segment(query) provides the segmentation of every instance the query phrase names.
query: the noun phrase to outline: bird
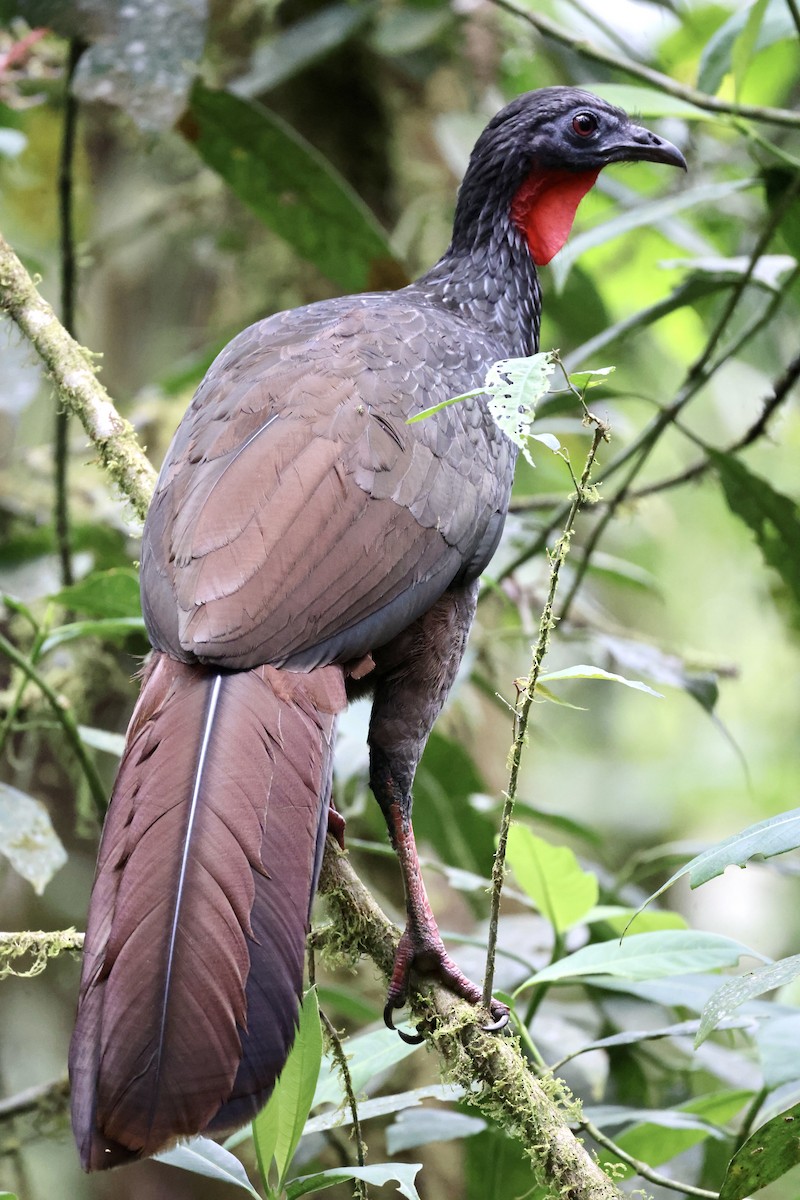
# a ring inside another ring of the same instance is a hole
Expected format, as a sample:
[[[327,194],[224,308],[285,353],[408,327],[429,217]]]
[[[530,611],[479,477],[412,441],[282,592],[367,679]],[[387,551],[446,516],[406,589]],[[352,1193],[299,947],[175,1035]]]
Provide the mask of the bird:
[[[456,676],[475,611],[480,577],[501,539],[517,451],[491,417],[485,396],[472,397],[411,425],[411,415],[482,386],[493,363],[538,352],[541,292],[537,269],[551,260],[568,236],[579,203],[608,164],[643,160],[685,168],[681,151],[604,100],[580,89],[555,85],[520,95],[495,115],[477,140],[458,194],[451,243],[434,267],[402,290],[337,297],[272,315],[236,335],[208,369],[166,453],[144,529],[141,556],[142,609],[152,647],[104,825],[86,929],[77,1018],[69,1052],[73,1128],[83,1168],[95,1171],[156,1153],[190,1135],[226,1131],[251,1119],[269,1096],[295,1036],[311,907],[328,829],[341,835],[341,820],[330,802],[336,718],[354,696],[372,695],[369,778],[402,870],[407,914],[384,1009],[389,1026],[416,975],[434,977],[479,1007],[481,993],[446,953],[422,882],[412,826],[412,784],[422,750]],[[507,1007],[493,999],[483,1028],[500,1029],[507,1019]]]

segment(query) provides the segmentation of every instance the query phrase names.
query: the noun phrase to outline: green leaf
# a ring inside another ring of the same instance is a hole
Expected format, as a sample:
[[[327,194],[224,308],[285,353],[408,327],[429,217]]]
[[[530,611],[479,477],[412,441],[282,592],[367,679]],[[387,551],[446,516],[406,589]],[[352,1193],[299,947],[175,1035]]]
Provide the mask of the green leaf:
[[[137,633],[147,636],[144,621],[141,617],[124,617],[80,621],[57,627],[50,631],[41,648],[41,654],[43,655],[60,646],[71,641],[91,637],[97,637],[108,640],[123,640],[131,634]]]
[[[800,955],[794,955],[769,964],[746,974],[727,981],[709,998],[703,1010],[701,1022],[695,1041],[695,1046],[699,1046],[709,1035],[722,1019],[727,1017],[743,1004],[757,996],[788,983],[800,975]]]
[[[528,447],[537,404],[549,390],[549,380],[555,369],[556,364],[553,352],[542,352],[529,357],[500,360],[491,367],[486,377],[485,388],[490,397],[488,405],[489,410],[497,425],[522,452],[527,461],[534,466]]]
[[[373,287],[398,285],[406,276],[394,259],[385,234],[365,204],[327,160],[278,117],[264,107],[222,91],[214,91],[197,83],[193,90],[189,117],[183,121],[183,133],[208,165],[220,174],[240,199],[255,211],[258,217],[344,291],[357,292]]]
[[[387,1152],[392,1156],[431,1143],[456,1140],[474,1136],[486,1129],[487,1123],[481,1118],[444,1109],[428,1108],[403,1112],[386,1130]]]
[[[698,120],[711,121],[720,119],[717,114],[712,114],[684,100],[661,91],[642,86],[609,83],[605,82],[594,82],[587,85],[587,89],[612,104],[622,108],[628,112],[634,112],[644,118],[663,117],[675,117],[687,120]]]
[[[408,1200],[421,1200],[414,1183],[422,1164],[396,1164],[373,1164],[369,1166],[336,1168],[293,1180],[286,1189],[286,1200],[295,1200],[299,1197],[328,1188],[337,1183],[357,1179],[379,1187],[392,1182],[397,1184],[396,1190]]]
[[[539,680],[544,683],[576,679],[597,679],[619,683],[627,687],[644,692],[657,698],[663,698],[661,694],[640,681],[630,680],[622,676],[592,665],[581,664],[558,671],[544,673],[539,676]]]
[[[708,455],[716,468],[729,509],[749,526],[755,537],[765,561],[778,572],[791,594],[796,606],[800,609],[800,508],[794,500],[778,492],[764,479],[751,473],[737,458],[712,450]]]
[[[266,92],[298,74],[347,42],[365,23],[374,10],[373,4],[357,4],[342,3],[330,5],[296,22],[273,37],[255,46],[249,71],[229,84],[229,89],[234,95],[250,98]]]
[[[750,1098],[753,1093],[743,1090],[710,1094],[683,1105],[677,1109],[659,1114],[658,1120],[654,1122],[647,1111],[641,1114],[649,1119],[615,1138],[616,1143],[629,1154],[654,1166],[667,1162],[692,1146],[711,1138],[722,1140],[727,1135],[718,1126],[733,1118]],[[676,1118],[673,1124],[669,1118]]]
[[[406,1044],[393,1031],[383,1028],[348,1039],[347,1044],[348,1065],[354,1092],[358,1095],[374,1077],[419,1050],[419,1046]],[[342,1100],[342,1090],[341,1075],[331,1055],[326,1055],[321,1068],[312,1107],[316,1108],[323,1103],[341,1104]]]
[[[755,1035],[764,1081],[764,1086],[770,1090],[781,1088],[790,1083],[796,1083],[800,1078],[800,1061],[797,1054],[797,1048],[800,1043],[800,1012],[794,1012],[759,1021]]]
[[[41,895],[50,879],[67,862],[67,854],[53,827],[48,811],[40,801],[6,783],[0,782],[0,853],[6,857],[16,872],[31,883],[37,895]]]
[[[265,1182],[269,1168],[269,1158],[274,1156],[279,1178],[278,1188],[282,1187],[312,1105],[322,1058],[322,1035],[316,990],[312,988],[305,993],[299,1016],[298,1030],[293,1046],[269,1101],[253,1122],[253,1133],[260,1165]]]
[[[447,1102],[459,1101],[464,1096],[464,1088],[451,1084],[431,1084],[408,1091],[358,1102],[358,1115],[361,1122],[402,1112],[414,1108],[421,1108],[423,1100],[431,1098]],[[304,1136],[352,1125],[352,1115],[349,1105],[344,1106],[340,1103],[336,1109],[308,1119],[304,1128]],[[427,1109],[426,1114],[436,1110]]]
[[[735,940],[716,934],[690,930],[668,930],[660,932],[627,936],[622,942],[612,941],[588,945],[566,957],[550,964],[535,974],[518,988],[517,992],[534,985],[572,979],[587,975],[609,975],[639,980],[704,971],[737,964],[740,957],[748,955],[763,960],[762,956]]]
[[[251,1184],[240,1161],[224,1147],[204,1137],[195,1137],[166,1151],[152,1156],[155,1160],[244,1189],[258,1200],[259,1194]]]
[[[713,206],[737,192],[753,186],[756,180],[747,178],[702,185],[692,189],[686,189],[663,198],[639,204],[618,214],[614,217],[572,238],[552,261],[551,268],[556,287],[561,289],[575,261],[587,251],[643,226],[655,226],[681,212],[696,206]]]
[[[731,54],[731,63],[734,79],[734,90],[736,98],[740,97],[745,78],[751,66],[764,17],[768,0],[755,0],[747,12],[747,18],[743,31],[735,40]]]
[[[700,62],[698,77],[698,88],[713,95],[717,92],[725,76],[731,69],[735,45],[750,18],[752,9],[745,8],[736,11],[714,34],[705,45]],[[756,52],[782,40],[796,38],[796,31],[790,10],[785,0],[770,0],[759,26],[753,48]]]
[[[112,568],[105,571],[94,572],[69,587],[63,588],[50,599],[74,611],[93,618],[141,618],[141,606],[138,576],[132,568]]]
[[[584,919],[585,924],[605,923],[621,938],[635,920],[637,933],[653,932],[666,929],[684,929],[688,927],[685,919],[681,914],[668,910],[647,910],[638,912],[632,908],[612,905],[594,906]]]
[[[731,1159],[719,1195],[719,1200],[743,1200],[783,1175],[800,1162],[800,1104],[774,1118],[751,1135]]]
[[[730,866],[744,867],[746,863],[756,856],[765,859],[798,848],[800,844],[800,809],[795,809],[757,823],[700,853],[685,864],[645,901],[642,908],[661,895],[679,879],[688,873],[691,888],[695,888],[722,874]]]
[[[126,739],[124,735],[82,725],[78,725],[78,732],[81,739],[86,745],[120,759],[124,751]]]
[[[598,879],[581,868],[572,850],[566,847],[553,845],[535,835],[525,826],[514,822],[509,832],[507,856],[519,884],[530,897],[539,911],[553,926],[557,933],[562,933],[580,921],[596,903],[599,891]]]

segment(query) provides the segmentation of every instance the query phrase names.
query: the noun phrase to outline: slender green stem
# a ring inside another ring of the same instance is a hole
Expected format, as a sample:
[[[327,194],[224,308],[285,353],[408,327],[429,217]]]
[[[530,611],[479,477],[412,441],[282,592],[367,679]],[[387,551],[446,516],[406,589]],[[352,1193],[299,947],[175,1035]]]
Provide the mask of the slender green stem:
[[[63,698],[58,695],[36,669],[34,665],[4,636],[0,633],[0,652],[21,669],[30,680],[35,683],[49,703],[82,769],[90,789],[95,806],[100,818],[104,816],[107,804],[106,791],[95,765],[82,742],[75,718]]]
[[[656,70],[620,57],[583,38],[573,35],[537,11],[520,7],[511,0],[493,0],[494,4],[530,25],[543,35],[567,47],[584,58],[634,77],[664,93],[685,101],[708,112],[723,115],[732,115],[752,120],[796,128],[800,125],[800,113],[780,108],[734,103],[680,83]]]
[[[517,793],[519,772],[528,729],[530,712],[540,672],[549,644],[551,632],[555,626],[554,605],[562,565],[568,554],[577,513],[587,501],[587,488],[600,443],[608,438],[608,427],[596,418],[589,416],[595,426],[591,445],[582,474],[572,498],[562,532],[550,556],[550,577],[547,597],[542,611],[537,640],[533,648],[531,663],[527,679],[519,692],[514,721],[514,733],[510,757],[509,783],[505,795],[498,844],[495,854],[492,872],[491,903],[485,976],[483,986],[483,1004],[488,1007],[491,1000],[494,976],[500,909],[508,836]]]
[[[600,1145],[634,1169],[639,1176],[665,1189],[678,1192],[687,1196],[698,1197],[702,1200],[718,1200],[718,1193],[673,1180],[652,1169],[649,1165],[626,1152],[609,1138],[589,1120],[583,1119],[578,1127],[584,1131]]]
[[[71,87],[76,67],[84,48],[80,39],[70,40],[65,78],[64,115],[58,179],[61,272],[61,321],[71,336],[76,337],[75,322],[76,269],[73,221],[74,195],[74,164],[77,128],[78,104]],[[70,586],[74,580],[72,565],[68,493],[68,454],[69,412],[58,397],[56,401],[54,435],[54,520],[56,543],[60,562],[62,586]]]
[[[750,1136],[759,1113],[768,1093],[768,1088],[762,1088],[754,1097],[746,1112],[737,1136],[733,1154],[738,1152]]]

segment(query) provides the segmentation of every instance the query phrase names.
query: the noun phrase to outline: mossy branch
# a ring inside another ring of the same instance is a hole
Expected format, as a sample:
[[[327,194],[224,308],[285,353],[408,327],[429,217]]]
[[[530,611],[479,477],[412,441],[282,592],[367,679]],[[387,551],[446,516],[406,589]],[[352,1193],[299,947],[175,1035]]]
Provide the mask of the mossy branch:
[[[474,1008],[441,986],[432,986],[411,997],[411,1007],[431,1048],[439,1055],[446,1077],[466,1088],[465,1100],[516,1138],[530,1158],[538,1177],[562,1200],[619,1200],[621,1193],[569,1128],[570,1113],[559,1101],[557,1081],[543,1082],[532,1073],[516,1038],[482,1032]],[[323,950],[330,949],[334,957],[367,955],[389,979],[400,934],[354,871],[347,857],[329,836],[319,887],[327,899],[333,923],[318,935]]]
[[[29,274],[15,253],[0,233],[0,309],[9,315],[43,360],[63,405],[78,417],[91,441],[97,449],[103,466],[114,483],[131,503],[138,517],[144,520],[157,474],[140,446],[133,428],[117,411],[104,387],[97,380],[92,356],[68,334],[50,306],[39,294]]]

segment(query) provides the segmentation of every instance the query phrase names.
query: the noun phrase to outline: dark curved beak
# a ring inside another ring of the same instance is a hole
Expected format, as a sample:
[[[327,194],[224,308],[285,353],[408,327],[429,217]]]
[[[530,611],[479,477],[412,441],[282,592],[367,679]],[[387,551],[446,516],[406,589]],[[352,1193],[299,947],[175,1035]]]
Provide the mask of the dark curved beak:
[[[605,150],[608,162],[652,161],[681,168],[686,172],[687,166],[684,156],[676,146],[644,127],[631,124],[625,131],[622,141]]]

